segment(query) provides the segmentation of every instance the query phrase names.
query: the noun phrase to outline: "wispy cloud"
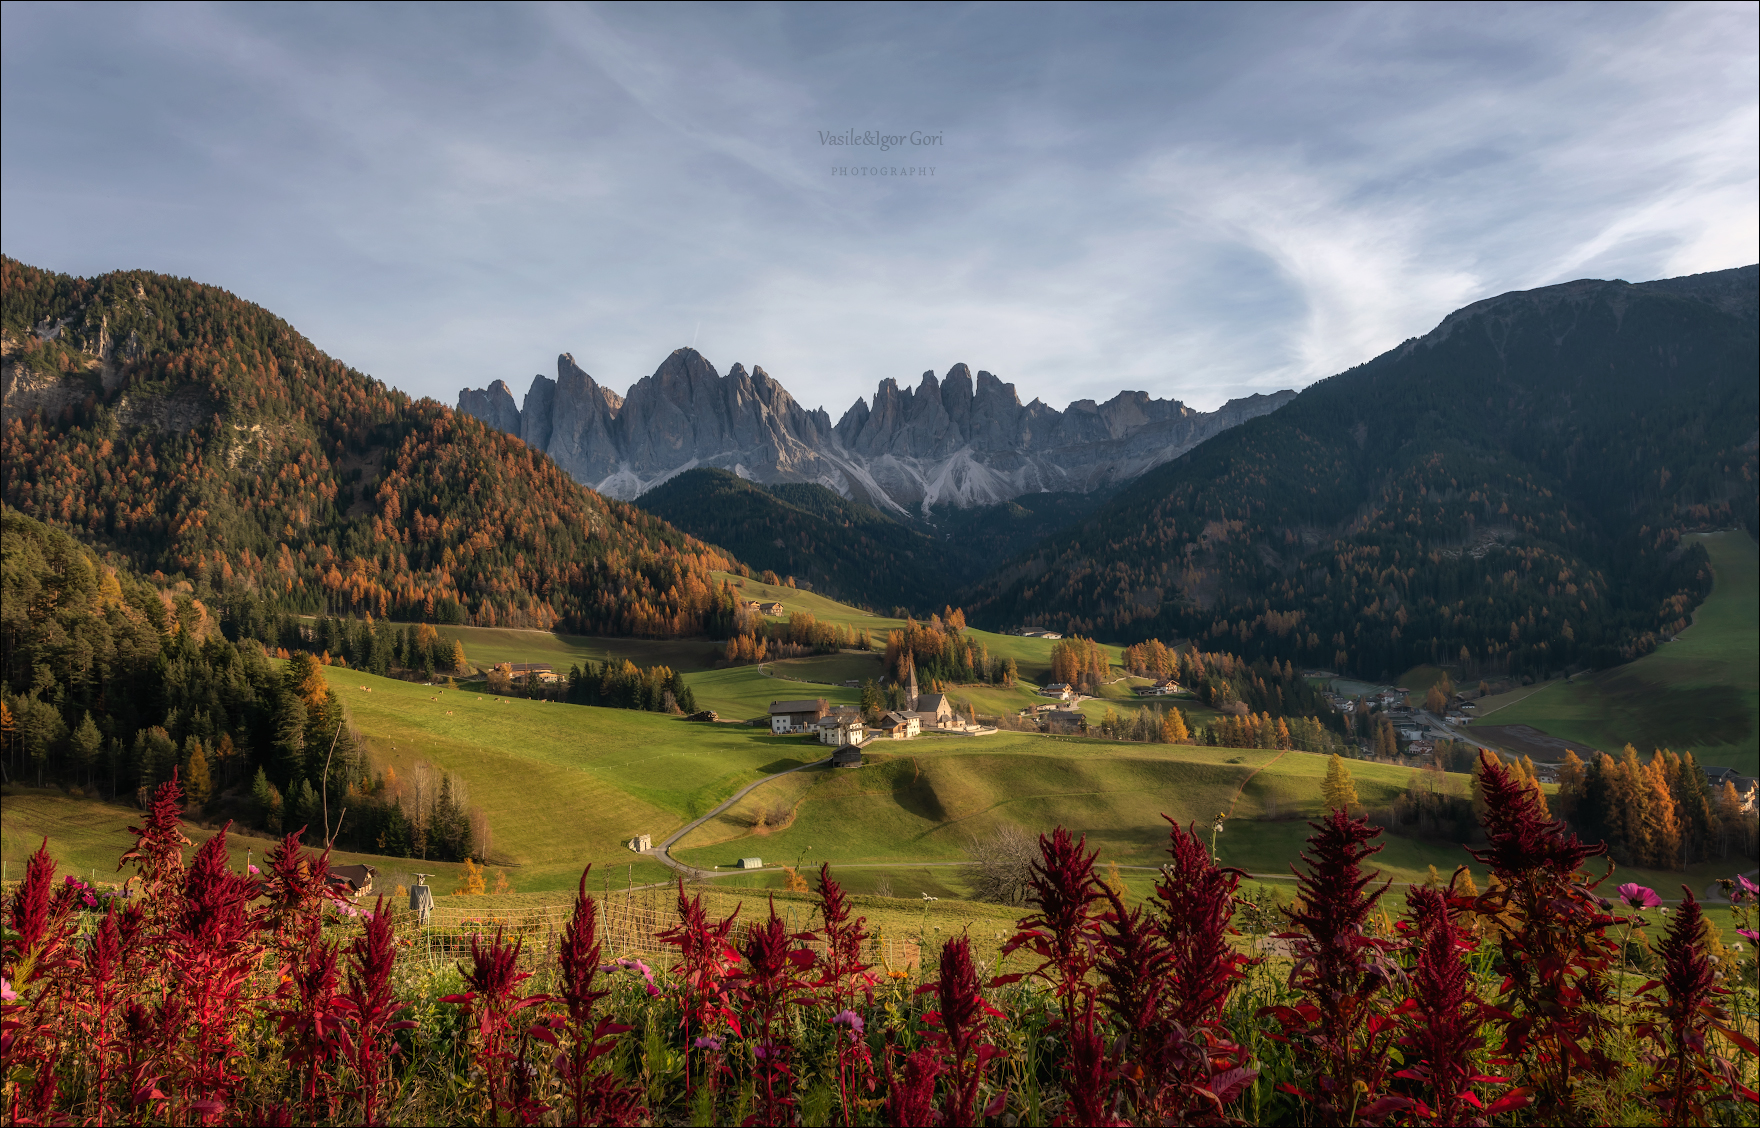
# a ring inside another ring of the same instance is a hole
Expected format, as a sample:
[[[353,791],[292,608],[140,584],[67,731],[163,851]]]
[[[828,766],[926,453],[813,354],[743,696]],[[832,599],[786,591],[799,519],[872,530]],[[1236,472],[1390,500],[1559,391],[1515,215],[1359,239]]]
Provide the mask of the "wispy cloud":
[[[0,8],[0,165],[6,253],[78,273],[138,265],[213,280],[280,312],[337,356],[409,390],[443,398],[498,377],[521,386],[565,349],[608,383],[626,385],[690,339],[719,364],[762,364],[807,403],[838,412],[877,383],[967,361],[1055,404],[1135,387],[1207,407],[1236,394],[1306,383],[1362,361],[1481,296],[1592,274],[1640,279],[1739,265],[1756,259],[1756,10],[1748,5],[998,7],[188,6]],[[942,146],[881,154],[820,145],[820,129],[935,130]],[[833,164],[934,165],[934,177],[833,177]]]

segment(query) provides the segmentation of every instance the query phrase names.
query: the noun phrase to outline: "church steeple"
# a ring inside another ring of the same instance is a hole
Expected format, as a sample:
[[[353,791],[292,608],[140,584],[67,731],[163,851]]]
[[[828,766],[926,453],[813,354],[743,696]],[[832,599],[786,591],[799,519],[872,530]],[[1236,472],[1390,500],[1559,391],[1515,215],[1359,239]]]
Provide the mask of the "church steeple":
[[[908,669],[908,679],[906,685],[907,706],[908,710],[914,712],[918,710],[919,704],[919,690],[913,661],[907,655]]]

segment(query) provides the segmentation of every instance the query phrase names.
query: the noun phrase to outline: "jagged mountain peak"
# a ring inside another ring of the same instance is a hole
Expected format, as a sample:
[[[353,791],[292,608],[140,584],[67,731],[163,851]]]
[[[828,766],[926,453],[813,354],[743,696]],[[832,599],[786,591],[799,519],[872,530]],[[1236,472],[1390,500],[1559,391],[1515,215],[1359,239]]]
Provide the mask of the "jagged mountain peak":
[[[1023,407],[1013,384],[959,362],[940,376],[928,369],[913,388],[882,378],[870,400],[859,396],[834,426],[824,409],[806,410],[763,367],[734,363],[724,376],[694,348],[679,348],[620,399],[585,374],[565,352],[558,359],[558,380],[536,377],[523,409],[513,413],[510,398],[490,390],[461,392],[459,406],[545,450],[577,479],[609,495],[628,499],[692,467],[715,466],[760,482],[813,482],[894,513],[943,505],[986,505],[1045,490],[1088,492],[1126,480],[1187,450],[1220,430],[1280,406],[1293,392],[1231,403],[1217,413],[1201,413],[1141,391],[1122,391],[1104,403],[1080,399],[1061,412],[1037,400]]]

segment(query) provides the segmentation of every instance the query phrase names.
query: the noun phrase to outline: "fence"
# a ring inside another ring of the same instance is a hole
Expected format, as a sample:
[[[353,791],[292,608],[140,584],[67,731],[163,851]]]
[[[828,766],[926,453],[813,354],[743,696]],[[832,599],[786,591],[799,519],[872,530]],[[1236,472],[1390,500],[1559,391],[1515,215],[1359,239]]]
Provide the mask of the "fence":
[[[438,899],[425,926],[416,913],[401,907],[395,910],[394,927],[407,959],[437,968],[469,958],[473,938],[484,941],[499,932],[522,943],[519,960],[522,970],[537,972],[554,969],[561,941],[573,912],[572,903],[525,907],[511,906],[503,913],[477,904],[468,908],[450,906]],[[658,935],[679,923],[672,904],[649,896],[613,894],[594,898],[598,905],[598,934],[605,959],[654,956],[672,950]],[[911,970],[921,966],[920,944],[879,934],[869,939],[864,958],[882,970]],[[748,920],[736,922],[732,938],[737,946],[758,922]],[[807,946],[822,954],[824,944],[810,941]],[[804,921],[798,929],[791,920],[791,932],[805,929]]]

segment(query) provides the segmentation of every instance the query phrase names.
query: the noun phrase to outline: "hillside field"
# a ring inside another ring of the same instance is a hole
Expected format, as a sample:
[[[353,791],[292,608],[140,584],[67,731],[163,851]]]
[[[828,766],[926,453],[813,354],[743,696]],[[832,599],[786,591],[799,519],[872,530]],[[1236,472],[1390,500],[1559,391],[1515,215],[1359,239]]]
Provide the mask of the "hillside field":
[[[378,764],[407,774],[419,760],[460,777],[469,789],[470,801],[487,811],[493,838],[491,858],[517,865],[516,884],[522,889],[562,888],[572,883],[588,861],[626,867],[634,859],[622,842],[639,833],[662,835],[707,810],[746,783],[797,764],[811,749],[752,727],[695,723],[660,714],[543,702],[457,690],[447,691],[331,667],[326,672]],[[652,867],[651,878],[664,876],[657,863],[635,863]]]
[[[1700,538],[1710,554],[1716,580],[1711,594],[1695,612],[1692,625],[1638,661],[1510,697],[1510,703],[1489,713],[1482,707],[1480,722],[1490,725],[1529,725],[1548,734],[1615,753],[1629,742],[1646,755],[1658,747],[1692,752],[1701,764],[1732,767],[1750,776],[1760,774],[1760,559],[1760,546],[1743,531],[1707,534]]]
[[[18,880],[25,863],[44,841],[63,872],[101,883],[119,882],[133,869],[118,874],[118,857],[135,842],[127,827],[139,824],[145,813],[135,807],[73,797],[56,789],[6,787],[3,818],[0,822],[0,854],[4,859],[6,880]],[[459,864],[336,851],[332,856],[335,865],[366,863],[379,869],[388,893],[394,884],[414,884],[410,875],[417,871],[436,875],[428,882],[443,894],[456,886]],[[276,842],[257,833],[235,829],[228,830],[228,845],[238,868],[244,867],[248,850],[254,863],[259,863]],[[213,836],[219,826],[190,824],[184,830],[192,844],[186,856]]]

